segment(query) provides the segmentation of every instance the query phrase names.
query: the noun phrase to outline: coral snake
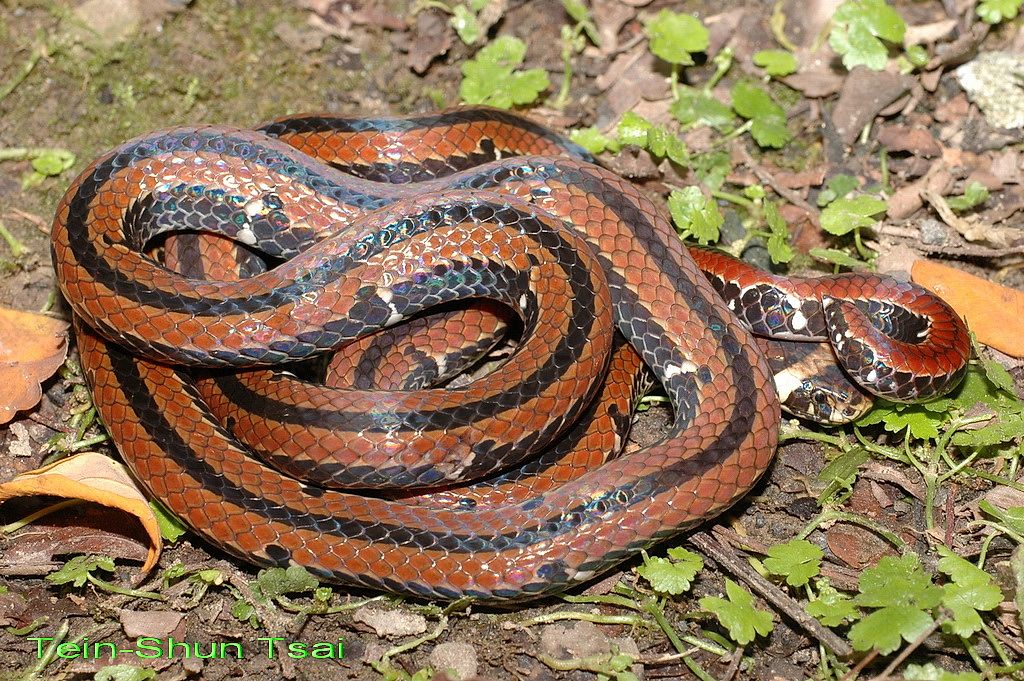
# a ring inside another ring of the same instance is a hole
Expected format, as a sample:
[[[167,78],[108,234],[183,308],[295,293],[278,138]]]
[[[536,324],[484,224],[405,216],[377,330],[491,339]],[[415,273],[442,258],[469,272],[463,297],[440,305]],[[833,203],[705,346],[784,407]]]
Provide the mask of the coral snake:
[[[523,599],[556,592],[592,577],[650,545],[724,511],[753,486],[775,455],[780,416],[772,369],[749,331],[790,339],[827,340],[847,371],[863,388],[892,400],[918,399],[950,390],[964,371],[970,348],[965,326],[942,301],[914,286],[863,273],[799,280],[771,276],[725,256],[683,246],[660,205],[566,139],[520,116],[481,107],[408,118],[289,117],[255,131],[202,125],[143,135],[102,156],[80,175],[60,203],[51,235],[58,282],[74,312],[82,360],[101,418],[137,479],[200,534],[235,555],[262,565],[300,564],[325,579],[430,598]],[[622,453],[633,404],[645,385],[644,364],[665,390],[675,414],[663,440]],[[502,366],[462,385],[435,386],[478,361],[505,331],[520,338]],[[781,388],[788,395],[802,382],[790,375]],[[336,349],[327,374],[319,361]]]

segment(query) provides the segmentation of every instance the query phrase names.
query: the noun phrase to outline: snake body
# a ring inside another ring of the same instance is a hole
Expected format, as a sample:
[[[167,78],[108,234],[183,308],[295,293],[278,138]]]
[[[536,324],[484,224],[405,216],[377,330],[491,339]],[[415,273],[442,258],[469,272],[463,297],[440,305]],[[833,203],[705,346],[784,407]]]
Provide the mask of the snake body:
[[[776,446],[780,407],[766,358],[717,290],[783,301],[791,337],[818,337],[818,318],[841,358],[884,379],[876,392],[903,400],[950,389],[967,360],[967,334],[955,313],[918,289],[890,304],[892,282],[883,280],[819,300],[820,316],[795,297],[800,291],[769,292],[762,281],[701,271],[660,208],[631,184],[593,163],[585,151],[535,123],[503,111],[471,109],[409,119],[287,118],[256,131],[210,126],[182,128],[141,136],[102,156],[80,175],[59,205],[52,233],[57,279],[74,312],[82,361],[101,417],[137,478],[196,531],[233,554],[262,565],[300,564],[326,579],[424,597],[516,600],[553,593],[590,578],[641,550],[723,511],[749,490],[770,464]],[[407,360],[422,345],[458,346],[466,364],[490,346],[489,337],[507,323],[520,328],[521,345],[497,371],[457,389],[424,387],[448,374],[437,363],[411,386],[384,374],[404,362],[420,371],[429,361]],[[674,420],[661,442],[618,456],[644,365],[650,368],[672,402]],[[263,369],[337,350],[335,388],[322,388]],[[224,236],[167,242],[162,265],[151,257],[151,240],[181,230]],[[390,497],[339,488],[403,488]],[[922,346],[930,356],[924,363],[903,355]],[[270,270],[253,252],[285,262]],[[488,299],[513,315],[498,320]],[[760,308],[778,330],[775,311]]]

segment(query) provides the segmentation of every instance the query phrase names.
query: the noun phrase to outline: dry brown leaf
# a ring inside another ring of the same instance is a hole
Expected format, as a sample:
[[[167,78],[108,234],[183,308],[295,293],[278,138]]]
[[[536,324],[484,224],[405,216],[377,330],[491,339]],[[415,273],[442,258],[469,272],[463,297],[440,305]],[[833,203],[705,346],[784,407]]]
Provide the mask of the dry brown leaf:
[[[963,317],[980,342],[1015,357],[1024,357],[1024,292],[996,284],[955,268],[922,258],[913,264],[912,279],[918,284],[940,296],[959,314]]]
[[[921,128],[910,128],[898,125],[884,125],[879,128],[877,135],[878,142],[884,146],[890,151],[908,152],[929,158],[938,156],[942,154],[942,148],[928,130]]]
[[[994,225],[976,216],[964,218],[956,215],[942,196],[938,193],[930,189],[925,189],[920,195],[935,209],[942,221],[962,235],[964,239],[970,242],[984,242],[996,247],[1003,248],[1011,245],[1021,238],[1019,229]]]
[[[911,89],[913,78],[899,74],[872,71],[860,65],[849,72],[843,83],[839,98],[831,114],[836,129],[846,145],[852,145],[865,126],[887,107],[898,100]]]
[[[142,570],[145,574],[154,567],[162,549],[162,540],[157,520],[145,497],[136,486],[124,466],[108,457],[96,453],[86,452],[20,475],[0,485],[0,501],[17,497],[43,495],[72,499],[79,499],[118,509],[138,518],[150,539],[151,544]]]
[[[949,36],[953,31],[959,22],[955,19],[947,19],[931,23],[908,26],[905,31],[904,40],[905,45],[912,45],[935,42],[943,39]]]
[[[0,308],[0,425],[9,422],[17,411],[31,408],[38,403],[42,395],[40,383],[51,376],[62,364],[67,354],[67,323],[47,316],[4,308]]]

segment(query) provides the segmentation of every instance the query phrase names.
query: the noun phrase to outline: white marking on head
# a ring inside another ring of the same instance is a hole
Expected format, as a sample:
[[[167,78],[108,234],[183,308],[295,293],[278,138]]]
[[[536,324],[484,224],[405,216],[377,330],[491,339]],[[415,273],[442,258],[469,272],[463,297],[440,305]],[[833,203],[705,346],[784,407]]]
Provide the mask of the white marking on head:
[[[793,314],[792,321],[792,327],[796,330],[802,330],[806,328],[807,324],[807,319],[799,309]]]
[[[789,369],[784,369],[774,375],[774,381],[779,398],[781,402],[785,402],[793,392],[799,388],[802,382],[801,378]]]
[[[874,383],[878,378],[878,374],[876,370],[872,369],[865,377],[866,381],[870,383]]]

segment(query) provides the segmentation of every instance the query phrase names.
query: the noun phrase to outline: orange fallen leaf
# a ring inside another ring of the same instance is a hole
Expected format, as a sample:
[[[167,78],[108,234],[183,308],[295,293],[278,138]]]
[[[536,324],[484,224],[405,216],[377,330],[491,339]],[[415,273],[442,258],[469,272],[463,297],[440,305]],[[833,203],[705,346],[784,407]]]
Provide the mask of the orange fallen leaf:
[[[25,472],[0,485],[0,501],[23,496],[47,495],[70,499],[79,499],[118,509],[137,517],[151,540],[145,563],[142,568],[143,575],[154,567],[162,549],[162,539],[157,520],[145,497],[139,490],[123,465],[105,456],[91,452],[85,452],[32,471]]]
[[[0,424],[6,423],[12,419],[17,411],[31,408],[38,403],[42,395],[40,383],[51,376],[62,364],[67,354],[67,323],[47,316],[4,308],[0,308]]]
[[[953,309],[965,319],[970,329],[980,342],[1015,357],[1024,357],[1024,292],[999,285],[949,266],[922,259],[913,264],[911,275],[915,282],[943,298]]]

